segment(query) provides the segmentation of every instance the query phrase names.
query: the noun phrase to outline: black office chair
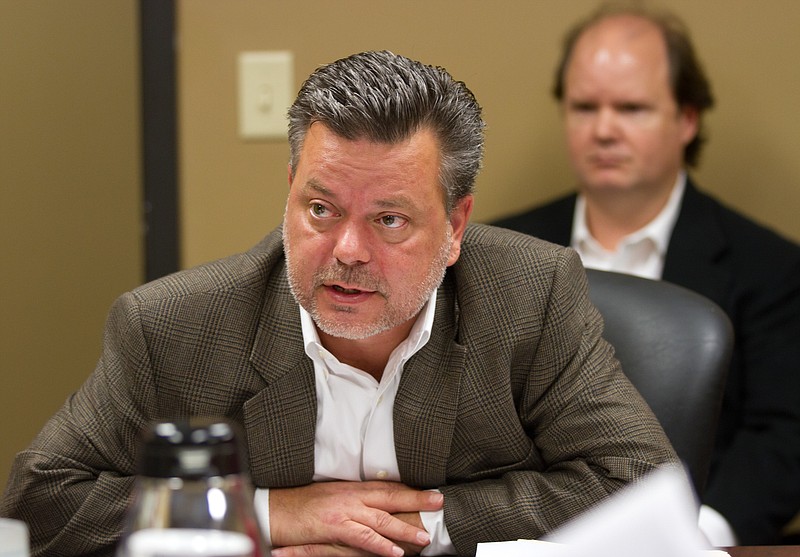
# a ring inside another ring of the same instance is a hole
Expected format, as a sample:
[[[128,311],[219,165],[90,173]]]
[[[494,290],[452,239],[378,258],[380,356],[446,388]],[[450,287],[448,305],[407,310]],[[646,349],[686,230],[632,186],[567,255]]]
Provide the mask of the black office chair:
[[[616,273],[587,269],[591,298],[605,320],[604,338],[613,345],[624,372],[650,406],[688,470],[698,494],[702,494],[707,478],[725,383],[733,345],[733,330],[727,315],[712,301],[692,291],[669,282],[652,280]]]

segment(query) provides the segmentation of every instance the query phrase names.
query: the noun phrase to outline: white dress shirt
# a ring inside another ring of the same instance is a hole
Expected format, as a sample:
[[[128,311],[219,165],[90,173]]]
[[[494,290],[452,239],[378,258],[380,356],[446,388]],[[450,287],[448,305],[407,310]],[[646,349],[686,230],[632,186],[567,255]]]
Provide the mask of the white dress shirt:
[[[665,206],[655,218],[642,228],[624,237],[615,250],[607,250],[594,238],[588,228],[586,217],[586,202],[583,195],[579,194],[576,201],[571,238],[572,247],[578,252],[585,267],[589,268],[630,274],[656,280],[662,277],[665,257],[670,237],[679,213],[681,201],[685,187],[685,173],[681,172]]]
[[[680,207],[686,183],[686,173],[680,172],[666,205],[656,217],[642,228],[624,237],[619,243],[616,250],[605,250],[590,233],[586,219],[586,201],[582,195],[578,195],[574,214],[571,241],[572,246],[580,255],[583,265],[587,268],[618,272],[658,280],[662,277],[666,253],[671,235],[680,211]],[[699,528],[711,545],[717,547],[734,546],[738,543],[734,532],[727,520],[713,508],[703,505],[700,510],[698,522]]]
[[[314,452],[315,464],[314,481],[346,480],[351,481],[384,480],[401,481],[395,450],[393,434],[393,406],[404,364],[428,342],[432,328],[436,302],[435,292],[425,305],[406,339],[391,354],[380,381],[360,369],[342,363],[321,345],[315,324],[309,314],[300,307],[301,323],[306,354],[314,363],[317,398],[317,415]],[[421,555],[455,554],[455,550],[444,524],[443,511],[421,513],[421,519],[432,540]],[[256,509],[267,543],[271,545],[269,526],[269,489],[257,489],[255,499]]]

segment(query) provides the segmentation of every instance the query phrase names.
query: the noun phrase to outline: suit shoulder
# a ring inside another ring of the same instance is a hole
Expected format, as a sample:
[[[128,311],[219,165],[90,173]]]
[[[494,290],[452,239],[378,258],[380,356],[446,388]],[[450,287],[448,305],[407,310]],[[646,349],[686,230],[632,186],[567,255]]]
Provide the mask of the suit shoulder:
[[[468,225],[462,244],[462,250],[487,249],[501,251],[525,251],[532,252],[543,251],[547,252],[564,250],[564,247],[541,238],[532,236],[528,234],[490,224],[481,224],[476,223]]]
[[[527,235],[487,225],[469,225],[462,244],[461,255],[448,272],[458,303],[462,333],[468,330],[483,331],[496,327],[499,321],[515,327],[522,323],[530,324],[542,320],[547,312],[558,306],[559,313],[582,303],[587,289],[586,277],[577,254],[574,250]]]
[[[479,224],[470,224],[467,229],[461,247],[461,254],[455,266],[462,276],[473,275],[482,275],[481,282],[494,278],[515,276],[522,280],[525,276],[533,280],[540,280],[545,275],[549,275],[566,260],[579,257],[572,249],[526,234],[489,225]]]
[[[276,229],[250,250],[168,275],[145,284],[132,291],[133,296],[140,301],[164,299],[245,289],[262,288],[271,269],[283,256],[280,231]]]
[[[730,249],[735,252],[739,252],[750,257],[765,257],[773,260],[800,260],[800,245],[790,240],[768,226],[760,223],[732,208],[707,193],[699,193],[708,208],[716,213],[718,222],[728,237]]]

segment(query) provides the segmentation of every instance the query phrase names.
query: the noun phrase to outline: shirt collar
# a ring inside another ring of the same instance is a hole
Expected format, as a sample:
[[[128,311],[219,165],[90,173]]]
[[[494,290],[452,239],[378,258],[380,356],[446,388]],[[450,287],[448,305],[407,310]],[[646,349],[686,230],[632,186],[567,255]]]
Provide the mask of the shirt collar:
[[[674,186],[666,204],[659,214],[645,226],[621,239],[620,245],[632,244],[648,238],[655,246],[657,251],[662,257],[666,254],[671,234],[680,211],[680,206],[686,183],[686,173],[682,170],[678,175]],[[583,194],[579,194],[576,200],[571,237],[573,246],[588,245],[595,247],[600,245],[590,233],[586,220],[586,201]]]

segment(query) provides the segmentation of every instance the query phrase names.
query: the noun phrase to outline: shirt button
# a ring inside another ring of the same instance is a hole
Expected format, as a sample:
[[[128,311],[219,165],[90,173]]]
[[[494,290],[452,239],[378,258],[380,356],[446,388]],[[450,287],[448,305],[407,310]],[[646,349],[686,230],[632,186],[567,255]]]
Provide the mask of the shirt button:
[[[388,476],[388,472],[384,470],[381,470],[376,473],[376,475],[377,479],[382,480],[386,479]]]

